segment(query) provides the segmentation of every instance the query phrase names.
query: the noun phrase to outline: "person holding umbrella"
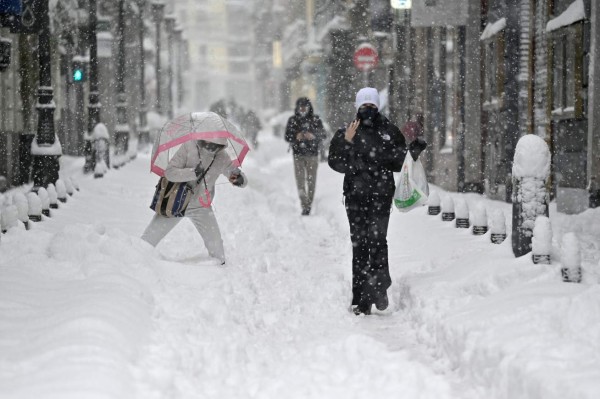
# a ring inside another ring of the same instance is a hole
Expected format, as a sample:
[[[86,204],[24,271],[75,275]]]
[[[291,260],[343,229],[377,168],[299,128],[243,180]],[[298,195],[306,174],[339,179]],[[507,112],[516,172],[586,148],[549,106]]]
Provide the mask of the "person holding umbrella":
[[[177,119],[164,127],[153,151],[151,170],[171,182],[195,182],[192,198],[185,211],[185,216],[191,220],[202,238],[210,256],[223,266],[226,260],[223,243],[219,226],[211,205],[215,195],[215,185],[217,178],[221,175],[225,176],[232,185],[245,188],[248,180],[239,167],[248,148],[246,143],[241,139],[241,135],[230,122],[211,112],[191,114],[188,118]],[[177,225],[182,217],[167,217],[156,213],[143,233],[142,239],[155,246]],[[235,147],[231,144],[241,145],[242,151],[234,150],[234,159],[226,150]],[[168,150],[178,148],[172,157],[164,156]],[[169,158],[166,168],[162,168],[161,162]]]
[[[416,160],[421,151],[425,149],[426,143],[421,139],[415,139],[407,149],[405,139],[399,129],[383,115],[379,113],[379,95],[377,89],[368,87],[360,90],[356,96],[355,106],[357,111],[356,119],[346,127],[337,131],[330,144],[328,163],[333,170],[344,174],[343,191],[353,250],[352,259],[352,302],[353,312],[357,315],[371,313],[371,308],[374,303],[378,310],[385,310],[388,306],[387,290],[391,284],[388,261],[387,230],[395,187],[393,172],[400,172],[407,152]]]

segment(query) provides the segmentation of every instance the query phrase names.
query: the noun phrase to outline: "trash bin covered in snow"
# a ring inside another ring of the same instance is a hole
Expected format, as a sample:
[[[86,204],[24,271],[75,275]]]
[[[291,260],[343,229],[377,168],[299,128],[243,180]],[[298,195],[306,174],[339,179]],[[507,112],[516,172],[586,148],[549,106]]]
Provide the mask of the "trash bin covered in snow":
[[[531,251],[532,236],[536,217],[540,215],[548,216],[548,209],[549,195],[547,186],[550,170],[550,151],[545,141],[537,135],[529,134],[522,137],[517,144],[512,169],[513,181],[512,179],[513,189],[512,200],[513,204],[512,243],[513,252],[516,257],[522,256]]]

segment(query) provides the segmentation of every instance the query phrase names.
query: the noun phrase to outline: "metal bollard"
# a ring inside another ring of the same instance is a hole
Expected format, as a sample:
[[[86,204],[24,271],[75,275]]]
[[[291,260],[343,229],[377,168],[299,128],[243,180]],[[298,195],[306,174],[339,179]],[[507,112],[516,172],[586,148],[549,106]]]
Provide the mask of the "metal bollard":
[[[566,233],[563,237],[561,251],[561,260],[562,266],[561,271],[562,277],[564,282],[568,282],[581,283],[582,279],[581,258],[579,242],[575,233]]]
[[[455,219],[454,203],[453,199],[449,196],[445,196],[442,202],[442,221],[451,221]]]
[[[552,235],[551,223],[548,217],[541,215],[536,218],[532,239],[532,259],[534,264],[551,264]]]

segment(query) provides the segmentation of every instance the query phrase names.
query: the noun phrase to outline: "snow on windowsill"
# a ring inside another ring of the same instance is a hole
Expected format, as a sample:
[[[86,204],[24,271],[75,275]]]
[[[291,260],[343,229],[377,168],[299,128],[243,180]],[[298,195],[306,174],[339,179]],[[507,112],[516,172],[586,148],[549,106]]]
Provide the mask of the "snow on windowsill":
[[[504,29],[506,26],[506,18],[502,18],[491,24],[487,24],[484,30],[481,35],[480,40],[483,41],[488,39],[494,36]]]
[[[548,32],[570,25],[586,18],[583,0],[575,0],[564,12],[557,17],[551,20],[547,23],[546,30]]]

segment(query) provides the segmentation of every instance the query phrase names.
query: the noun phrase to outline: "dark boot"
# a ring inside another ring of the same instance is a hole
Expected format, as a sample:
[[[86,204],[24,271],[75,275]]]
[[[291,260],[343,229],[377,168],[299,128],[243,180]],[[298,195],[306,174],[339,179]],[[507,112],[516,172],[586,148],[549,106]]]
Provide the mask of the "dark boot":
[[[376,308],[380,311],[386,310],[389,304],[387,293],[385,290],[377,299],[375,303]]]
[[[362,304],[360,304],[353,308],[353,313],[358,316],[358,315],[362,314],[366,315],[370,315],[371,313],[371,304],[366,304],[368,305]]]

